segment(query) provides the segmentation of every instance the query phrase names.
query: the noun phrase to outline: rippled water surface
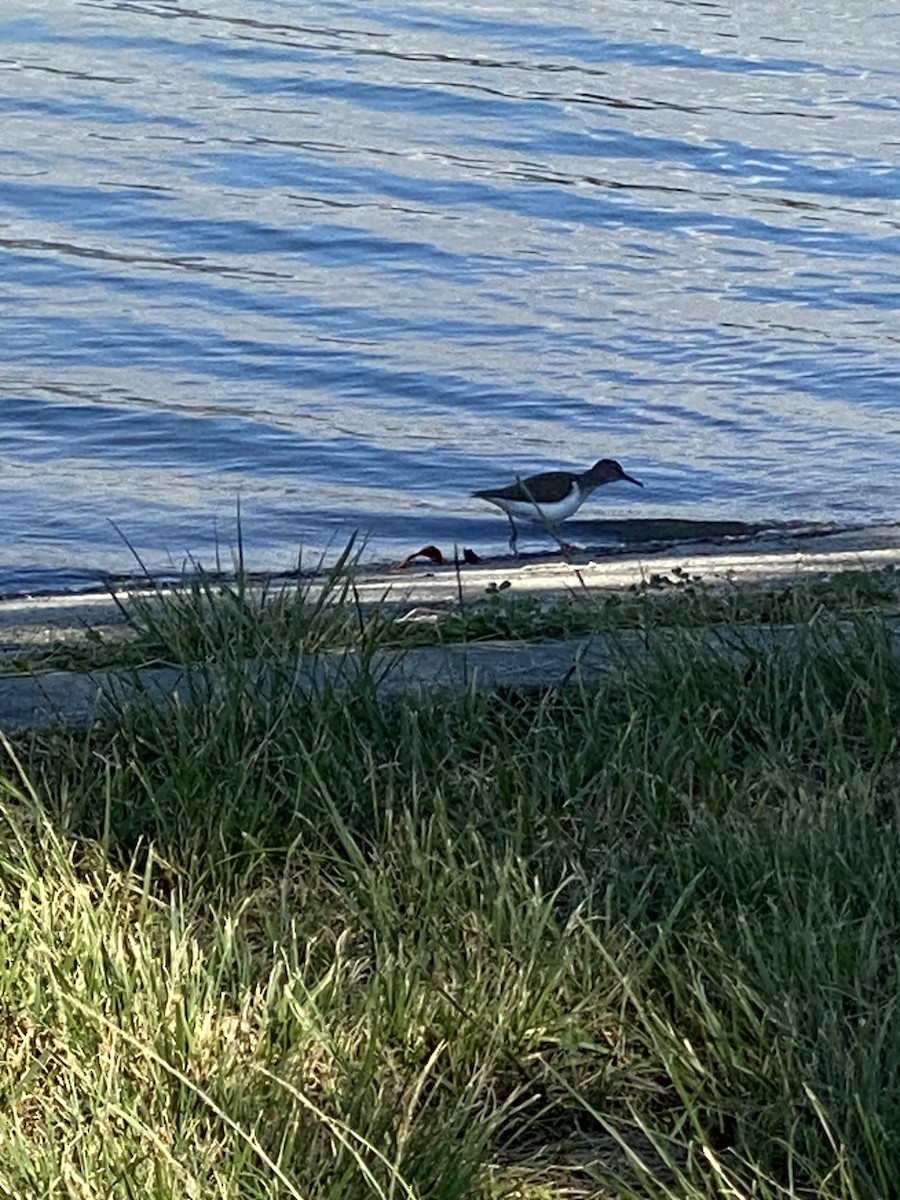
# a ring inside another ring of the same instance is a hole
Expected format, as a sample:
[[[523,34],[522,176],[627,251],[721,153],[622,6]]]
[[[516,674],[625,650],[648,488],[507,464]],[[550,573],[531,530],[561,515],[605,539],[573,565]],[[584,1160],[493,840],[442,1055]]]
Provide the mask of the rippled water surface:
[[[153,569],[229,551],[238,496],[250,565],[275,569],[363,530],[371,557],[397,557],[429,541],[492,553],[505,547],[505,520],[468,493],[537,470],[616,457],[647,486],[604,488],[582,514],[699,520],[871,522],[900,519],[900,164],[900,9],[895,2],[718,4],[707,0],[610,0],[298,4],[294,1],[11,0],[0,13],[0,489],[0,590],[74,585],[134,565],[126,538]]]

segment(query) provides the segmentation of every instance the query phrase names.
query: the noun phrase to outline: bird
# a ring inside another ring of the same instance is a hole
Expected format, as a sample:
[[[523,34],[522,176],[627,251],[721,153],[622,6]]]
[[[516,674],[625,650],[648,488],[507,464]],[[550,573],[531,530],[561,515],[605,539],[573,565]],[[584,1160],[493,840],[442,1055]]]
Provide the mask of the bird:
[[[623,480],[643,488],[641,482],[625,472],[617,460],[601,459],[587,470],[579,474],[563,471],[542,472],[525,478],[517,477],[516,482],[506,487],[477,490],[472,495],[496,505],[505,512],[510,524],[510,550],[517,557],[517,533],[514,518],[541,523],[563,545],[556,533],[556,527],[575,513],[595,489],[605,484]]]

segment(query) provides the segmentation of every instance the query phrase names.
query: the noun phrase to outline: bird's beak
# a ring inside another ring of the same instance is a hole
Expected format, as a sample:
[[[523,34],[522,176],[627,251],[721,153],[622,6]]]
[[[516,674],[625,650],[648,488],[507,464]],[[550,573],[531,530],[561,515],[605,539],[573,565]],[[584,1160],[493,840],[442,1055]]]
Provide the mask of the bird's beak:
[[[622,479],[630,482],[640,487],[644,486],[642,482],[631,476],[623,472]]]

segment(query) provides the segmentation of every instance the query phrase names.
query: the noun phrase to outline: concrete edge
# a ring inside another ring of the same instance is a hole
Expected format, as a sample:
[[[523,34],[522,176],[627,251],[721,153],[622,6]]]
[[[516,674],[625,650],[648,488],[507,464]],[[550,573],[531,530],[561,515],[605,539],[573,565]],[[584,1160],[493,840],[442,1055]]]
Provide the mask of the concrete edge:
[[[459,695],[470,689],[480,691],[545,689],[573,682],[596,686],[621,664],[639,662],[649,654],[646,636],[637,630],[621,630],[563,641],[535,643],[493,642],[441,645],[377,652],[367,665],[357,651],[333,651],[297,660],[287,681],[280,670],[277,695],[288,695],[293,689],[312,699],[322,688],[348,686],[368,671],[378,697]],[[192,666],[100,671],[90,675],[71,672],[52,672],[41,675],[0,677],[0,729],[11,731],[54,724],[82,726],[140,701],[160,708],[172,703],[191,704],[199,698],[215,697],[229,687],[229,676],[222,667]],[[697,644],[726,653],[752,655],[754,650],[791,645],[803,634],[791,626],[755,626],[655,630],[654,644]],[[277,683],[272,669],[251,662],[234,681],[234,685],[262,690]],[[887,620],[896,648],[900,652],[900,616]]]

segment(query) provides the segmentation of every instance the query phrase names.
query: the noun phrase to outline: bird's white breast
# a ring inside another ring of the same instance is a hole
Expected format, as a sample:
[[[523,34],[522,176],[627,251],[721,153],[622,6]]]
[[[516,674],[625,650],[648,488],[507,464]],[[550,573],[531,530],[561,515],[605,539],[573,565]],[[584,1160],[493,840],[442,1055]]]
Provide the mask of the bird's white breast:
[[[500,507],[511,516],[519,519],[551,525],[559,524],[573,514],[582,505],[583,497],[574,480],[569,492],[562,500],[538,505],[528,501],[492,498],[492,502]]]

